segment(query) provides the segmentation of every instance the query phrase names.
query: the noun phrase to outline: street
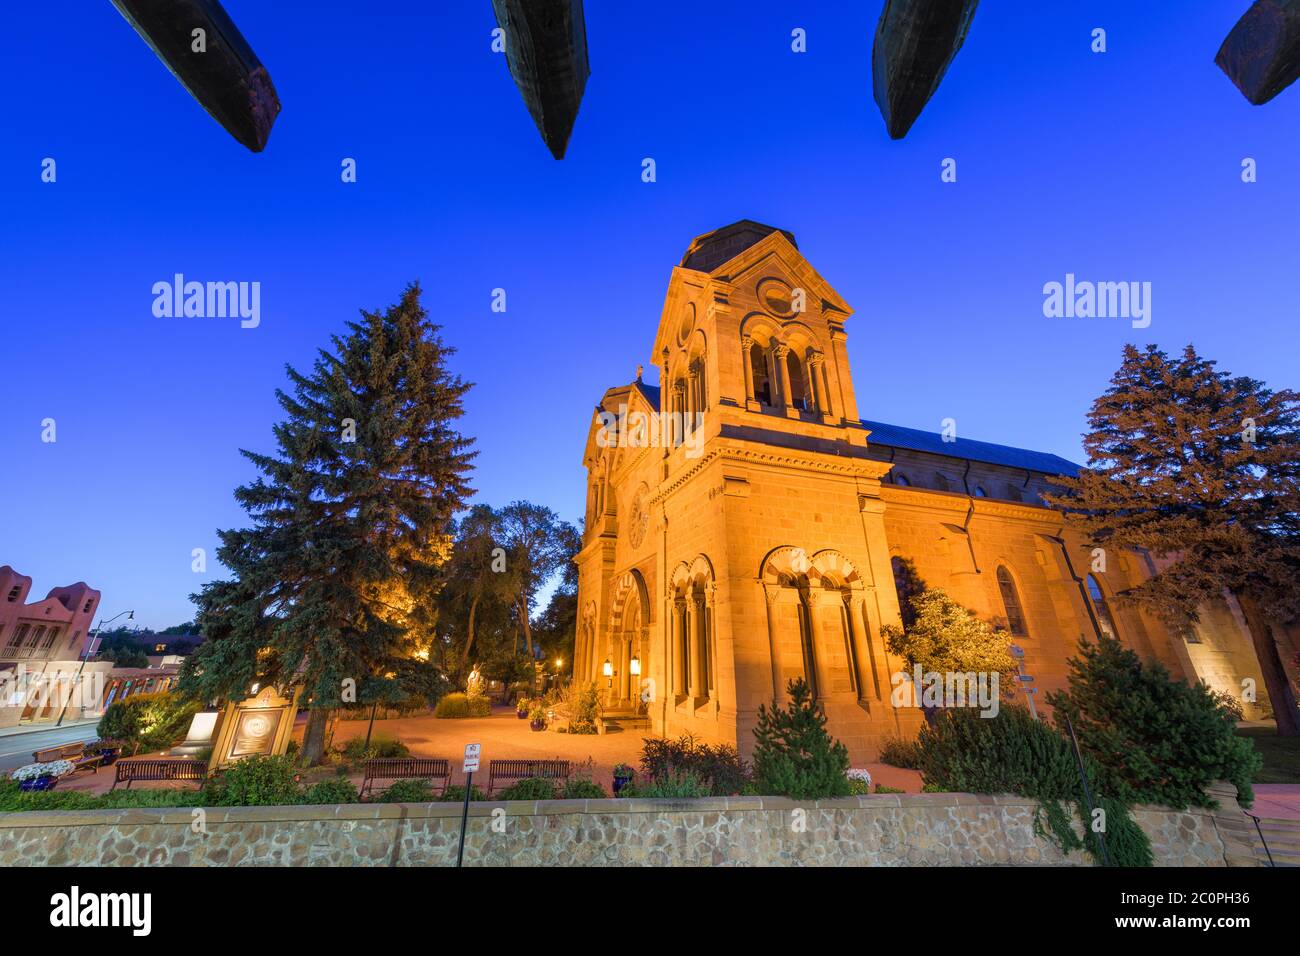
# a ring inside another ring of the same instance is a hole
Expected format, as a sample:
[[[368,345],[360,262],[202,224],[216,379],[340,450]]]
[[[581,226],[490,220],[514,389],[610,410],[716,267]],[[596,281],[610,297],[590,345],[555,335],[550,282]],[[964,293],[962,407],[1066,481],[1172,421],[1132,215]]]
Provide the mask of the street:
[[[97,736],[95,721],[68,726],[18,734],[0,735],[0,772],[7,774],[21,766],[31,763],[33,751],[62,744],[95,740]]]

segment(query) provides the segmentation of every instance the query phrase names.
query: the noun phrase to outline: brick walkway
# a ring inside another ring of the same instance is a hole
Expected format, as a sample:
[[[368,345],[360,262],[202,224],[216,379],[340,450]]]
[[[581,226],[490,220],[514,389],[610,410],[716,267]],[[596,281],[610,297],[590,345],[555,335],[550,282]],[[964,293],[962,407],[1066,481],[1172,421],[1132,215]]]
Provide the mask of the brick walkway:
[[[518,719],[513,709],[498,708],[487,718],[439,719],[429,715],[375,721],[373,739],[395,739],[403,741],[415,756],[448,757],[453,767],[453,784],[463,784],[460,768],[466,743],[481,743],[481,772],[475,777],[486,790],[488,760],[497,759],[568,759],[576,765],[592,759],[593,780],[612,792],[612,769],[620,762],[638,766],[644,736],[630,731],[605,735],[568,735],[552,731],[532,732],[527,721]],[[920,774],[876,763],[867,764],[874,781],[915,794],[921,790]],[[81,773],[59,782],[58,790],[81,790],[98,793],[107,792],[115,777],[112,768],[104,768],[94,773]],[[337,721],[333,743],[336,748],[353,738],[365,738],[368,720]],[[301,744],[305,720],[298,720],[293,736]],[[158,783],[138,783],[132,789],[167,787]],[[357,783],[362,782],[359,774],[351,778]]]

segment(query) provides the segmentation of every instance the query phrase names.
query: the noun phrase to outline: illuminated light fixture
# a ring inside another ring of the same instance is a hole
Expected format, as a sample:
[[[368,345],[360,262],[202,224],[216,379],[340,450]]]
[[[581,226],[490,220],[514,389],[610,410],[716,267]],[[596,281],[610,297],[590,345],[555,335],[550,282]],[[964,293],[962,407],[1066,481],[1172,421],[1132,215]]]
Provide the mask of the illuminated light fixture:
[[[634,655],[630,660],[629,665],[629,673],[633,676],[640,676],[641,672],[641,664],[639,659],[640,658]]]
[[[250,695],[256,695],[260,686],[260,683],[254,683],[251,687],[249,691]]]
[[[603,665],[603,676],[609,677],[613,677],[613,669],[611,660],[607,658]]]

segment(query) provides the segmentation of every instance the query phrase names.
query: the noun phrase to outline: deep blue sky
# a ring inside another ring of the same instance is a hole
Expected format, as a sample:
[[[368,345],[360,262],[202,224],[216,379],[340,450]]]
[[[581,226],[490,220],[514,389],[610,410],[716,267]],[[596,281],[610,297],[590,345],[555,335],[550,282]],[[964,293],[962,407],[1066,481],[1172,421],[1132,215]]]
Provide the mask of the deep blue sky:
[[[272,74],[284,107],[264,154],[247,153],[198,107],[106,0],[87,0],[72,20],[48,7],[15,5],[0,36],[0,61],[20,83],[1,119],[0,392],[0,560],[35,578],[35,592],[81,579],[104,591],[103,614],[135,607],[139,623],[160,627],[190,619],[188,596],[208,577],[190,572],[191,548],[216,549],[214,529],[244,522],[230,492],[253,474],[238,448],[270,450],[284,363],[308,366],[318,346],[360,307],[384,307],[417,277],[472,390],[464,430],[478,438],[477,490],[491,504],[527,497],[577,521],[585,497],[580,457],[592,406],[606,387],[627,382],[649,354],[670,270],[694,235],[747,216],[793,231],[803,252],[854,308],[849,345],[862,416],[928,429],[953,416],[962,435],[1079,457],[1085,411],[1117,366],[1122,342],[1193,343],[1228,369],[1287,387],[1297,382],[1295,209],[1300,208],[1300,88],[1252,108],[1213,64],[1214,53],[1248,1],[1186,0],[1153,4],[985,2],[940,90],[904,142],[889,141],[871,94],[869,49],[881,2],[587,2],[591,76],[566,161],[550,159],[489,36],[494,24],[489,1],[227,2],[227,8]],[[1070,271],[1083,278],[1153,282],[1153,325],[1139,332],[1120,320],[1044,319],[1041,287]],[[196,279],[261,281],[262,326],[243,331],[234,320],[154,319],[150,286],[179,272]],[[340,183],[342,157],[358,159],[359,184]],[[940,184],[939,162],[957,158],[959,183]],[[1089,52],[1092,27],[1107,28],[1109,53]],[[1242,157],[1258,160],[1259,183],[1240,182]],[[58,184],[39,182],[44,156],[58,160]],[[791,28],[807,29],[809,52],[790,52]],[[507,288],[509,312],[490,312],[492,288]],[[40,421],[56,418],[58,443],[41,444]],[[657,160],[658,183],[640,182],[642,158]]]

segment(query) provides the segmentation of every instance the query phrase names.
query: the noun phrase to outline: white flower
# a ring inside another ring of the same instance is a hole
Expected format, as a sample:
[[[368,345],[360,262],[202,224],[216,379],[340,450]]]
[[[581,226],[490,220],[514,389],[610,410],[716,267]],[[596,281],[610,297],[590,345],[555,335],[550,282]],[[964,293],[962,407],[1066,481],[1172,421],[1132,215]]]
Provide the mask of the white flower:
[[[870,773],[866,768],[860,769],[852,768],[846,771],[847,778],[851,780],[860,780],[864,782],[870,788],[872,781]]]
[[[72,772],[75,768],[71,762],[64,760],[57,760],[49,762],[29,764],[19,768],[11,774],[11,779],[20,781],[38,778],[49,775],[60,777]]]

